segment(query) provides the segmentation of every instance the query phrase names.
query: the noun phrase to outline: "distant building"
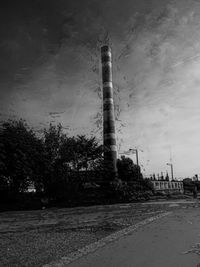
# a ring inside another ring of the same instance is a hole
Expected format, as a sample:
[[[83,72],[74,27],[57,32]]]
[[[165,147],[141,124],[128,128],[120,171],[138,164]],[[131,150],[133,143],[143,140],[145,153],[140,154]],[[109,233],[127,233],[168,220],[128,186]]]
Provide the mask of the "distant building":
[[[183,182],[181,181],[171,181],[155,180],[151,180],[152,184],[153,184],[153,188],[155,192],[158,191],[156,192],[162,191],[163,193],[163,191],[167,193],[174,192],[184,193],[183,184]]]

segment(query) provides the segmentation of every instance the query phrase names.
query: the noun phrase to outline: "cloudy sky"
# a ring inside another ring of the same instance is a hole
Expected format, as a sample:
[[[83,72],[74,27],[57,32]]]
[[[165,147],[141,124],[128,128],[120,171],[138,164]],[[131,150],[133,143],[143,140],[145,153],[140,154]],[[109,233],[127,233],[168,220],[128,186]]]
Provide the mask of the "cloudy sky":
[[[200,56],[200,0],[105,0],[76,0],[72,1],[64,0],[8,0],[0,3],[0,110],[1,120],[23,118],[38,131],[49,124],[61,122],[69,135],[76,134],[94,134],[101,140],[102,125],[101,86],[100,46],[108,39],[112,47],[113,61],[113,74],[115,97],[116,126],[119,151],[123,152],[135,147],[139,148],[139,161],[144,167],[143,172],[147,174],[170,170],[166,163],[172,158],[176,177],[192,176],[196,173],[200,174]]]

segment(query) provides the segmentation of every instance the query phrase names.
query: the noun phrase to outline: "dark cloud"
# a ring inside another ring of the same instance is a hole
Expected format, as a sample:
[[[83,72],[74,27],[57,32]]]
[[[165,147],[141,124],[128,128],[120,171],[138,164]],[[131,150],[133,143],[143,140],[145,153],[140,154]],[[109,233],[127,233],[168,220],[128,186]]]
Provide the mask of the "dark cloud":
[[[1,110],[2,117],[6,118],[10,116],[24,117],[35,125],[43,126],[50,121],[55,123],[60,122],[74,133],[91,130],[93,134],[102,135],[101,87],[99,46],[105,41],[111,43],[113,50],[113,74],[115,95],[116,123],[119,146],[122,150],[133,144],[141,145],[151,152],[151,156],[155,166],[167,155],[163,144],[175,143],[180,151],[181,141],[185,141],[189,122],[192,129],[199,119],[196,114],[199,109],[198,105],[200,36],[199,26],[200,6],[198,1],[188,0],[123,0],[75,0],[7,0],[0,3],[0,68]],[[180,132],[184,130],[185,134],[183,139]],[[196,144],[190,140],[193,146]]]

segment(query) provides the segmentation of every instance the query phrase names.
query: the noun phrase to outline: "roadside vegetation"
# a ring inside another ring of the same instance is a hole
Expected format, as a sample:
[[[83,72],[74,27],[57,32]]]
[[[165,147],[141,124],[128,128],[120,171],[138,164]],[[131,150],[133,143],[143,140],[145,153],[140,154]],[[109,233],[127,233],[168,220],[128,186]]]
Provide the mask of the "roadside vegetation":
[[[22,120],[16,121],[9,120],[1,124],[0,135],[0,210],[15,209],[38,209],[48,207],[57,206],[69,207],[82,205],[103,204],[108,204],[120,202],[131,202],[143,200],[148,200],[152,194],[152,185],[149,179],[143,179],[140,167],[135,164],[130,158],[123,156],[117,161],[118,173],[118,178],[111,182],[109,179],[109,165],[107,172],[103,160],[103,146],[98,143],[96,137],[82,135],[70,136],[65,133],[61,124],[55,125],[50,124],[48,128],[43,129],[39,135]]]

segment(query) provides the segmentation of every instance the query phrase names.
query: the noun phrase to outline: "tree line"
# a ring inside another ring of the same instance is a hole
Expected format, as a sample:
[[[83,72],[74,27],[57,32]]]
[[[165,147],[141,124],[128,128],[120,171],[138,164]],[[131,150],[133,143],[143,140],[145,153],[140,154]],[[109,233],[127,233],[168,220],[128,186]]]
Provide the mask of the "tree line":
[[[0,195],[6,197],[9,195],[14,196],[27,191],[30,185],[34,185],[37,193],[41,193],[49,198],[58,199],[74,199],[83,189],[84,185],[88,182],[97,186],[99,182],[107,179],[106,176],[110,174],[105,172],[105,164],[103,164],[103,147],[94,136],[87,137],[86,135],[69,136],[64,132],[61,124],[55,125],[50,124],[48,128],[44,128],[40,136],[22,120],[14,121],[10,120],[2,123],[0,129]],[[139,166],[136,166],[130,158],[122,157],[117,161],[118,171],[118,178],[125,183],[138,180],[142,180],[142,175]],[[120,195],[119,185],[116,190]],[[124,188],[124,184],[120,188]]]
[[[0,131],[0,184],[1,188],[8,188],[12,193],[23,192],[27,190],[30,184],[34,184],[37,191],[44,191],[49,194],[56,190],[56,186],[61,180],[66,179],[67,174],[73,171],[78,172],[81,170],[94,170],[101,167],[102,155],[102,146],[99,145],[95,137],[86,137],[85,135],[81,135],[70,137],[65,134],[61,125],[54,125],[50,124],[48,129],[43,129],[42,136],[39,137],[22,119],[18,121],[9,121],[2,123]]]

